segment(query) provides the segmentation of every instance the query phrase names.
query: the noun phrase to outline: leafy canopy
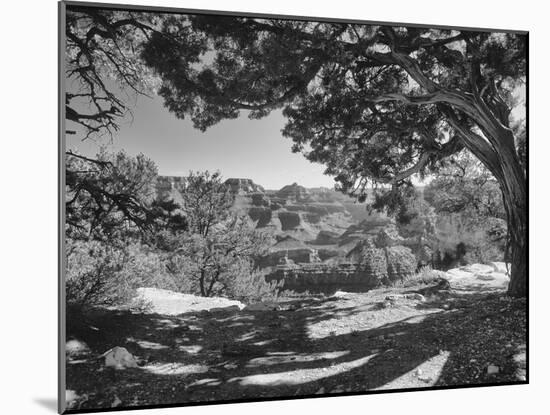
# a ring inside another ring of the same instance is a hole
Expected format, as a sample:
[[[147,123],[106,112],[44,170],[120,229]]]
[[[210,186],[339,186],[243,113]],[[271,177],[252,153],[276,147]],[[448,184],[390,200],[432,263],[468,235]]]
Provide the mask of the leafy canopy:
[[[211,16],[173,16],[164,20],[158,32],[153,33],[143,50],[142,58],[161,76],[162,84],[159,93],[164,97],[167,108],[179,117],[190,117],[197,128],[204,130],[224,119],[236,118],[244,109],[252,119],[264,117],[274,110],[282,110],[288,121],[282,133],[294,141],[293,150],[301,152],[311,161],[324,163],[328,174],[334,175],[343,190],[356,194],[363,194],[367,184],[399,185],[415,173],[425,174],[438,168],[441,160],[467,147],[495,174],[501,174],[496,147],[502,144],[502,132],[520,128],[511,115],[525,78],[526,39],[524,35],[412,27],[403,27]]]

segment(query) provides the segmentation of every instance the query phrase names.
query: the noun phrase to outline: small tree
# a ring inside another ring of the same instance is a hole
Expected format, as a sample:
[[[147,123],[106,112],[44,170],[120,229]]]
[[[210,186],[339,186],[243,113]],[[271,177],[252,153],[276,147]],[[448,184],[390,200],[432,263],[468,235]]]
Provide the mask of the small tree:
[[[440,170],[437,176],[426,187],[424,191],[424,197],[435,209],[438,214],[459,214],[477,224],[484,222],[488,218],[506,219],[506,215],[502,199],[502,195],[497,182],[489,171],[467,151],[463,151],[456,156],[449,160]]]
[[[206,297],[215,294],[230,293],[232,285],[243,274],[252,275],[254,259],[267,249],[269,239],[267,235],[256,230],[253,223],[246,217],[241,217],[232,212],[233,197],[222,181],[219,173],[210,174],[209,172],[196,173],[192,172],[187,178],[185,187],[182,191],[184,211],[189,225],[188,231],[172,238],[169,249],[174,249],[168,268],[188,282],[188,288]]]

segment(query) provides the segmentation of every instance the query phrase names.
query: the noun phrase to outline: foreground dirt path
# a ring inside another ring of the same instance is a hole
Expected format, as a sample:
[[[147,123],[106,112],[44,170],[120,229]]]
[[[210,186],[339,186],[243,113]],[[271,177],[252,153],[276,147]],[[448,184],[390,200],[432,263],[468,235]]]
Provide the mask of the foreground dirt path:
[[[510,299],[503,295],[504,286],[485,276],[481,279],[450,278],[451,290],[432,292],[426,286],[374,290],[368,293],[337,293],[333,297],[291,301],[284,311],[239,311],[191,312],[178,315],[141,314],[119,311],[97,311],[85,319],[68,318],[79,323],[68,328],[68,339],[87,348],[71,356],[67,365],[67,384],[72,409],[84,408],[235,400],[390,389],[417,388],[436,386],[517,382],[525,381],[525,348],[526,328],[525,301]],[[100,354],[115,346],[123,346],[140,360],[141,367],[120,370],[105,368]],[[426,299],[411,294],[416,291],[426,293]]]

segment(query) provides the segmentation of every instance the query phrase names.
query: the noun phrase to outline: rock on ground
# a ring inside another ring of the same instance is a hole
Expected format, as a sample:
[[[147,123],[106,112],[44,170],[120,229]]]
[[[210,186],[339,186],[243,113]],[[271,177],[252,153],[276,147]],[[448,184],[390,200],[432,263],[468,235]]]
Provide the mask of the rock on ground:
[[[113,367],[116,369],[134,368],[138,367],[136,358],[130,353],[129,353],[127,349],[123,347],[116,346],[108,351],[104,354],[105,362],[105,367]]]
[[[184,294],[162,289],[154,288],[137,288],[138,298],[147,301],[151,306],[149,312],[167,315],[176,315],[189,312],[200,311],[220,311],[226,309],[230,311],[240,310],[244,308],[244,304],[238,301],[219,297],[201,297],[189,294]]]
[[[458,289],[466,291],[490,291],[503,290],[507,288],[509,281],[509,277],[505,272],[506,264],[502,263],[491,263],[491,265],[479,264],[473,264],[458,268],[451,269],[446,272],[446,278],[450,283],[453,289]]]
[[[73,339],[66,342],[65,351],[68,358],[71,359],[80,357],[88,355],[91,352],[87,344],[81,341]]]

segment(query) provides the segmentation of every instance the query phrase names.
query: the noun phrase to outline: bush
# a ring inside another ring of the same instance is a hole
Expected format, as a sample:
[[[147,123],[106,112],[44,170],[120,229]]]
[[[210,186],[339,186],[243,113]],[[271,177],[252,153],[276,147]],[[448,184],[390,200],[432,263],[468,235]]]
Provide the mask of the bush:
[[[409,248],[401,246],[385,247],[388,271],[388,277],[391,283],[392,282],[400,280],[404,280],[414,274],[417,264],[416,258]]]
[[[232,270],[233,276],[227,282],[224,288],[220,294],[224,295],[232,299],[236,299],[245,303],[250,303],[269,300],[275,300],[278,296],[280,290],[280,286],[283,282],[279,284],[275,282],[268,283],[265,279],[265,273],[257,270],[254,270],[251,263],[243,261]]]
[[[410,286],[420,284],[426,284],[426,285],[435,283],[439,281],[443,278],[444,273],[440,271],[434,270],[429,266],[424,266],[416,273],[404,279],[403,282],[405,286]]]
[[[121,270],[121,251],[97,241],[77,241],[67,240],[67,246],[66,300],[68,304],[81,307],[99,305],[110,305],[120,302],[121,297],[126,297],[123,287],[118,287],[115,281],[115,275]]]
[[[140,244],[136,243],[121,247],[111,245],[98,241],[78,241],[67,239],[67,248],[66,300],[69,305],[79,307],[123,305],[133,304],[141,308],[144,304],[134,304],[136,289],[141,286],[152,286],[160,288],[173,288],[174,284],[167,274],[163,272],[163,265],[157,254]]]

